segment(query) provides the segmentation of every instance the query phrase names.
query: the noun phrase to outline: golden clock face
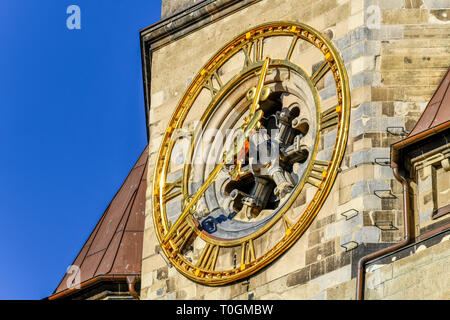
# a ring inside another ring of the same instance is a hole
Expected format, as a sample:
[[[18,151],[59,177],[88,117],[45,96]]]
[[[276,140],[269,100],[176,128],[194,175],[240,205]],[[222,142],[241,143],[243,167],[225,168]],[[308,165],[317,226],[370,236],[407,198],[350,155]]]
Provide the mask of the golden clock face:
[[[350,100],[346,70],[337,51],[329,40],[311,27],[299,23],[275,22],[262,25],[242,34],[224,47],[207,63],[192,81],[177,106],[162,141],[154,175],[153,190],[153,217],[157,236],[164,254],[179,271],[192,280],[209,285],[221,285],[247,277],[276,259],[304,233],[321,208],[333,184],[346,147],[350,108]]]

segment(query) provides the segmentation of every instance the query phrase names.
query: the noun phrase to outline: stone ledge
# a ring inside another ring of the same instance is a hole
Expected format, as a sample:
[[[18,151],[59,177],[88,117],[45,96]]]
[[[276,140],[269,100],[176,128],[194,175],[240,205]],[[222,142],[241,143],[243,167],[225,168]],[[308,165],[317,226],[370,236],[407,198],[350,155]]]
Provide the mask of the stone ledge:
[[[201,28],[215,21],[244,7],[255,3],[262,0],[206,0],[183,11],[177,13],[161,21],[141,30],[140,35],[142,41],[151,45],[152,51],[176,39],[180,38]]]

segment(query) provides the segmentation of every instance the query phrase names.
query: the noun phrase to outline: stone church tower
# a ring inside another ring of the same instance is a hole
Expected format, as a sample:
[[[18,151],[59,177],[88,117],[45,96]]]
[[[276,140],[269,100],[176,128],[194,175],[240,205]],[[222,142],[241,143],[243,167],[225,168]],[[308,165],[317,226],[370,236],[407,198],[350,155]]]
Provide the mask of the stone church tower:
[[[139,258],[141,262],[133,280],[126,282],[126,271],[121,270],[123,287],[109,290],[130,298],[138,296],[142,299],[450,299],[450,72],[450,0],[162,0],[162,21],[140,31],[149,147],[145,152],[146,184],[145,216],[142,220]],[[238,123],[247,135],[275,123],[281,133],[285,122],[293,139],[276,138],[286,146],[280,149],[283,170],[291,171],[290,178],[275,176],[273,166],[265,176],[252,166],[252,178],[242,182],[246,167],[235,160],[231,179],[221,178],[225,167],[206,166],[200,182],[186,181],[186,159],[175,152],[179,137],[172,133],[180,129],[192,140],[196,120],[223,129],[223,123]],[[249,110],[246,117],[233,119],[233,114]],[[226,199],[212,207],[213,198]],[[258,114],[258,124],[249,129]],[[61,287],[54,295],[66,291]]]
[[[214,287],[194,282],[184,276],[169,262],[160,248],[154,228],[152,214],[152,188],[148,188],[143,253],[141,299],[354,299],[357,285],[358,263],[362,257],[405,240],[404,199],[402,184],[394,175],[391,164],[399,167],[399,179],[408,179],[409,209],[411,234],[408,246],[365,264],[368,273],[364,276],[366,298],[449,298],[448,267],[450,249],[447,232],[428,240],[427,234],[433,230],[448,231],[450,195],[448,180],[448,138],[450,99],[442,102],[438,122],[445,123],[447,142],[440,144],[434,156],[424,156],[424,145],[408,146],[415,150],[413,160],[406,159],[413,151],[403,153],[400,160],[391,158],[391,145],[422,130],[416,123],[450,66],[450,5],[449,1],[372,0],[333,0],[311,1],[285,0],[239,1],[227,0],[205,1],[163,1],[163,21],[141,31],[144,67],[149,139],[149,168],[148,185],[151,186],[162,137],[168,126],[171,114],[190,82],[209,59],[226,44],[243,32],[272,21],[289,21],[306,23],[332,40],[343,60],[348,74],[351,98],[351,110],[348,141],[339,172],[326,202],[306,232],[281,257],[248,278],[224,286]],[[322,98],[328,95],[329,78],[317,86]],[[392,150],[393,156],[399,157],[398,142]],[[442,84],[442,92],[448,89],[448,78]],[[433,210],[442,210],[442,216],[433,216]],[[306,47],[297,46],[300,55]],[[436,107],[433,100],[427,109]]]

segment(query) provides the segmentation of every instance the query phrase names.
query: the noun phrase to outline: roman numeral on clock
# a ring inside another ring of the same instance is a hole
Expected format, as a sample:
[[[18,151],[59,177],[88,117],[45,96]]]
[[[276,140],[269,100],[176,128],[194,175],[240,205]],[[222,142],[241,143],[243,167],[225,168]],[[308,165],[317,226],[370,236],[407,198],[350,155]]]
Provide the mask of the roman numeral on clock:
[[[322,79],[331,68],[330,65],[326,59],[321,66],[317,70],[313,75],[311,78],[312,82],[313,82],[314,86],[316,86],[318,82]]]
[[[244,60],[245,67],[263,60],[263,46],[264,38],[260,38],[256,39],[252,42],[249,43],[242,48],[244,54],[245,62]]]
[[[299,38],[298,36],[294,36],[293,40],[288,51],[286,58],[286,60],[290,60],[292,56],[295,46]]]
[[[330,162],[326,161],[318,160],[314,160],[314,162],[310,172],[306,181],[308,183],[318,188],[320,188],[320,186],[322,182],[327,176],[327,170]]]
[[[220,247],[218,245],[214,245],[209,243],[207,243],[201,254],[196,266],[199,269],[196,269],[195,273],[198,277],[201,273],[200,269],[202,269],[210,271],[214,270],[217,259],[219,252]]]
[[[292,224],[285,215],[285,214],[282,215],[283,223],[285,228],[285,232],[288,237],[292,232]]]
[[[218,74],[217,70],[207,79],[207,83],[204,86],[205,88],[210,90],[211,96],[213,99],[218,94],[223,86],[223,84],[219,75]],[[217,83],[219,87],[215,87],[213,80],[215,80]]]
[[[320,130],[323,130],[327,128],[338,124],[339,122],[339,117],[341,112],[341,108],[340,105],[336,105],[323,112],[320,116]]]
[[[250,240],[241,244],[241,270],[245,270],[252,261],[255,260],[255,251],[252,238]]]
[[[184,221],[179,227],[177,232],[174,236],[172,240],[174,244],[178,251],[182,250],[185,246],[187,242],[191,237],[194,232],[194,230],[189,224],[187,221]]]
[[[171,183],[166,183],[164,186],[162,196],[164,200],[166,202],[177,197],[182,194],[181,187],[182,189],[182,178],[181,178],[176,181]],[[175,190],[173,189],[180,189],[173,192],[171,192]]]

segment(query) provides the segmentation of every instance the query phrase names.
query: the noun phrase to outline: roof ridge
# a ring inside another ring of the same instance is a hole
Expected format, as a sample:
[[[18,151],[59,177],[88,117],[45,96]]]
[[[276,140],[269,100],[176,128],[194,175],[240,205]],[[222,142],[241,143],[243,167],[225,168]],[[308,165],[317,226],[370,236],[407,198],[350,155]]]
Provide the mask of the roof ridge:
[[[448,93],[449,91],[450,85],[450,81],[448,81],[447,77],[447,73],[445,77],[444,76],[444,81],[447,80],[447,87],[443,95],[441,100],[439,101],[440,103],[438,109],[437,109],[435,114],[431,122],[430,127],[431,128],[437,116],[440,111],[441,106],[442,107],[444,99]],[[450,71],[450,67],[447,72],[448,74]]]
[[[438,93],[441,88],[444,84],[445,80],[449,77],[450,77],[450,67],[448,67],[446,72],[433,94],[416,123],[410,132],[406,137],[407,138],[414,136],[423,131],[425,130],[420,131],[411,135],[415,130],[417,128],[421,125],[423,120],[427,114],[426,110],[428,110],[430,106],[434,106],[437,102],[441,104],[444,98],[445,97],[450,84],[450,80],[447,85],[447,89],[445,90],[443,95],[441,99],[432,103],[431,103]],[[440,109],[440,105],[435,113],[431,122],[427,129],[429,129]]]

